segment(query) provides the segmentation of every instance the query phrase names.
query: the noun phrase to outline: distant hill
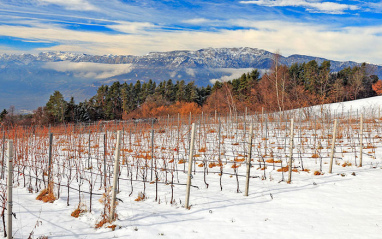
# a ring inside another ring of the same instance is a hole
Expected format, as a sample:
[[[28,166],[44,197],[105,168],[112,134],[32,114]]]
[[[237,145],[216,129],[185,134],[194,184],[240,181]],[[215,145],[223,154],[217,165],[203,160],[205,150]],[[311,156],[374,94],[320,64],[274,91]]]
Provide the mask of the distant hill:
[[[35,55],[28,54],[12,55],[4,54],[0,56],[0,109],[7,108],[11,105],[15,106],[17,110],[32,110],[44,105],[55,89],[61,91],[65,97],[73,96],[77,102],[82,101],[94,95],[97,88],[103,84],[109,84],[117,80],[135,83],[138,79],[145,81],[151,79],[157,82],[170,79],[177,80],[193,81],[200,86],[204,86],[216,80],[227,80],[235,78],[254,68],[262,70],[269,69],[272,64],[273,53],[260,49],[245,47],[241,48],[210,48],[191,51],[154,52],[143,56],[119,55],[110,55],[100,56],[62,52],[46,52]],[[280,56],[280,63],[288,65],[316,60],[319,64],[327,59],[301,55],[292,55],[288,57]],[[332,71],[338,71],[346,67],[352,67],[360,63],[349,61],[345,62],[331,61]],[[382,66],[375,65],[375,74],[382,77]]]

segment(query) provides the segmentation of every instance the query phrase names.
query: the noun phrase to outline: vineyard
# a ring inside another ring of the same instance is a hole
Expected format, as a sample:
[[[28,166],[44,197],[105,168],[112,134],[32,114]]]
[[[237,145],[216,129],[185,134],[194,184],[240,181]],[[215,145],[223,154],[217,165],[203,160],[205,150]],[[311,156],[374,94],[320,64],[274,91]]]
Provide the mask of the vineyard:
[[[13,238],[40,238],[49,237],[84,238],[89,234],[101,238],[117,236],[150,236],[153,231],[156,235],[178,238],[183,234],[170,234],[172,225],[184,220],[190,223],[198,218],[182,219],[187,215],[203,211],[212,216],[219,213],[220,208],[235,209],[234,205],[259,204],[255,210],[268,207],[262,205],[290,190],[304,191],[334,181],[357,179],[357,175],[372,170],[380,170],[382,159],[382,121],[378,110],[334,112],[327,110],[307,112],[302,110],[279,113],[238,114],[190,115],[141,120],[119,121],[45,127],[25,127],[4,128],[0,136],[2,226],[0,230],[4,236],[6,230],[8,161],[13,152],[13,188],[17,194],[13,196]],[[237,220],[246,225],[236,213],[229,223],[234,224]],[[40,207],[44,209],[28,211],[28,206]],[[61,224],[74,225],[74,230],[67,229]],[[152,228],[148,225],[161,224],[161,219],[165,225]],[[219,234],[199,234],[202,238]],[[54,211],[56,216],[44,213]],[[112,191],[116,192],[115,204]],[[195,228],[191,234],[198,232]]]

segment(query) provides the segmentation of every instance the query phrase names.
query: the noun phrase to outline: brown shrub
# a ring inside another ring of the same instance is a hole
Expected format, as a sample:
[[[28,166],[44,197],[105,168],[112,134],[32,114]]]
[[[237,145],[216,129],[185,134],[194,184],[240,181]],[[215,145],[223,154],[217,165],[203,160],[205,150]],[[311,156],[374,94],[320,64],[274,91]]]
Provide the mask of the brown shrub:
[[[44,202],[45,203],[50,202],[48,203],[53,203],[53,202],[58,199],[54,196],[53,189],[53,184],[50,184],[48,187],[48,188],[42,190],[36,198],[36,200],[39,200]]]

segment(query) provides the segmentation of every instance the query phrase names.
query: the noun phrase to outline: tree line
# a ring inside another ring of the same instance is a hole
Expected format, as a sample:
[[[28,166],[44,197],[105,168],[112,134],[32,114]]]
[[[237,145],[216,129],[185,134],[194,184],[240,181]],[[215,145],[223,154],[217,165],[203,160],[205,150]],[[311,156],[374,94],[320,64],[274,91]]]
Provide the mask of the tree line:
[[[195,114],[202,112],[210,113],[215,111],[222,113],[243,111],[247,108],[252,111],[281,111],[320,104],[339,102],[369,97],[382,94],[382,82],[373,72],[372,67],[365,63],[357,66],[345,68],[338,72],[331,72],[329,60],[318,64],[315,60],[305,63],[296,63],[289,67],[278,63],[279,57],[277,53],[274,58],[272,67],[262,75],[259,70],[254,69],[238,78],[227,82],[216,81],[213,86],[201,87],[196,86],[194,82],[187,83],[183,80],[174,82],[171,79],[157,83],[152,80],[145,82],[138,81],[134,84],[115,82],[111,85],[103,85],[98,88],[96,94],[88,100],[76,104],[73,97],[67,102],[58,90],[53,93],[44,107],[40,107],[31,115],[22,117],[22,121],[28,124],[44,125],[53,123],[74,122],[87,122],[101,120],[108,120],[155,117],[171,114],[187,114],[191,112]],[[4,109],[0,116],[0,121],[10,121],[11,118]]]

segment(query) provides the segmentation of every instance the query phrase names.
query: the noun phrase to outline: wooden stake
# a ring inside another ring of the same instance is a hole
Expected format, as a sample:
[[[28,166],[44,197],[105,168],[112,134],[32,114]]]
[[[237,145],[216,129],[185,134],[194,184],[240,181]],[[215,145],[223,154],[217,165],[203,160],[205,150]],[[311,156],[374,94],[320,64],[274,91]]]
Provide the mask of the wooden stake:
[[[249,190],[250,171],[251,166],[251,162],[252,146],[253,129],[253,125],[251,123],[250,128],[250,133],[248,139],[248,150],[247,163],[246,180],[246,185],[245,192],[244,196],[248,196]]]
[[[359,167],[362,167],[363,161],[362,163],[363,157],[363,116],[361,113],[360,122],[360,163]]]
[[[151,132],[151,177],[150,181],[154,180],[153,179],[153,168],[154,152],[154,129],[152,129]]]
[[[121,136],[121,132],[119,131],[117,131],[117,140],[115,152],[114,175],[113,180],[113,184],[112,199],[111,204],[110,221],[113,221],[115,218],[115,207],[116,195],[118,192],[117,186],[119,174],[119,162],[120,152]]]
[[[3,132],[2,148],[2,164],[1,179],[4,179],[5,169],[6,165],[5,167],[5,129]]]
[[[89,126],[89,130],[88,145],[88,166],[89,170],[91,168],[91,164],[93,164],[89,161],[91,161],[91,152],[90,154],[91,148],[91,133],[90,128]]]
[[[53,133],[49,133],[49,154],[48,171],[48,187],[49,185],[51,180],[52,166],[52,151],[53,137]]]
[[[289,169],[288,175],[288,179],[287,183],[291,183],[292,173],[292,166],[293,150],[293,146],[294,130],[294,120],[292,119],[291,118],[290,135],[290,152],[288,166],[289,166],[288,171]]]
[[[106,191],[107,180],[105,179],[107,179],[106,166],[106,161],[107,145],[107,133],[105,130],[104,139],[104,156],[103,154],[104,158],[104,185]]]
[[[332,142],[331,151],[330,160],[329,173],[332,173],[333,160],[335,151],[335,147],[336,131],[337,123],[337,119],[335,119],[334,124],[333,135]]]
[[[189,202],[190,192],[192,172],[193,156],[194,147],[195,131],[195,123],[192,123],[191,141],[190,146],[189,157],[188,168],[188,172],[187,177],[188,175],[187,182],[186,195],[185,204],[185,208],[188,209],[189,209]]]
[[[8,143],[8,169],[7,188],[7,205],[8,203],[7,209],[8,223],[7,228],[7,232],[8,238],[12,238],[12,209],[13,205],[12,198],[12,189],[13,183],[12,185],[13,179],[13,140],[9,140]]]

